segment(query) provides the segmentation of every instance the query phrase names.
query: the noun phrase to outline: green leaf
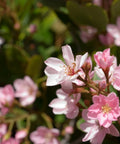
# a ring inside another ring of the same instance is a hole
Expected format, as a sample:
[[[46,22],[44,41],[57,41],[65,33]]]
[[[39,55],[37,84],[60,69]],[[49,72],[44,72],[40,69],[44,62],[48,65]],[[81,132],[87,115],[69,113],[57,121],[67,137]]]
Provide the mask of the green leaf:
[[[82,118],[80,118],[77,122],[76,124],[77,128],[81,130],[80,127],[81,124],[85,122],[86,121]]]
[[[85,5],[80,5],[77,3],[72,1],[68,1],[67,4],[68,9],[70,18],[77,24],[80,25],[78,24],[88,25],[92,26],[96,28],[100,31],[104,31],[106,28],[106,26],[108,22],[108,18],[106,12],[100,7],[93,5],[89,4]]]
[[[120,16],[120,0],[116,0],[114,1],[113,2],[111,8],[111,10],[112,22],[116,22],[117,17]]]
[[[87,107],[82,99],[81,98],[79,102],[83,107],[87,108]]]
[[[62,123],[66,120],[65,115],[56,115],[55,118],[55,122],[58,123]]]
[[[22,49],[21,48],[17,48],[9,46],[6,46],[6,48],[4,50],[6,58],[8,68],[13,74],[24,75],[25,69],[28,61],[28,57],[29,58],[27,53]]]
[[[33,80],[34,78],[34,80],[40,76],[41,76],[42,72],[41,74],[43,66],[43,61],[41,56],[39,55],[35,55],[33,56],[32,56],[30,60],[26,69],[26,75],[29,75]]]
[[[44,60],[51,56],[55,51],[56,53],[56,47],[52,46],[47,48],[42,47],[44,46],[39,46],[38,49],[39,52],[42,56]]]

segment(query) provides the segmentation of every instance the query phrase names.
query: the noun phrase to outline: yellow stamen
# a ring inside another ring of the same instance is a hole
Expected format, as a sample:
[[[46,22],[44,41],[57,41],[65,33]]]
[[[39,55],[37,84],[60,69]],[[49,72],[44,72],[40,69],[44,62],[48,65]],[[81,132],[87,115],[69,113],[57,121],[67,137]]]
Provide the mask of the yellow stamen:
[[[102,107],[102,111],[105,113],[109,113],[111,111],[111,107],[107,104],[103,106]]]

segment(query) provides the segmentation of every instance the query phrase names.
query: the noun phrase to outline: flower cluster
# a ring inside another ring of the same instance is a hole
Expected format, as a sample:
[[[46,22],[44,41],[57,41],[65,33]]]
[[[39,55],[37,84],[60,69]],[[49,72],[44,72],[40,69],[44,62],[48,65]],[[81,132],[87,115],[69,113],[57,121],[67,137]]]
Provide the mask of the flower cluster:
[[[88,52],[83,55],[77,55],[75,60],[70,46],[67,45],[62,47],[63,56],[65,63],[59,59],[51,57],[46,60],[45,63],[47,66],[45,70],[45,73],[48,77],[46,82],[47,86],[52,86],[60,84],[62,88],[56,91],[57,96],[58,97],[52,100],[49,105],[53,110],[53,114],[65,114],[67,118],[72,119],[80,116],[80,112],[79,109],[81,108],[80,101],[84,95],[85,92],[88,96],[88,97],[92,102],[90,106],[86,109],[83,109],[82,114],[82,118],[86,121],[80,125],[81,130],[87,133],[83,139],[83,141],[88,141],[89,139],[92,144],[102,144],[106,134],[109,134],[117,137],[120,135],[119,132],[113,123],[119,120],[120,114],[119,98],[115,92],[110,89],[111,85],[115,89],[119,91],[120,89],[120,66],[117,66],[117,61],[115,56],[110,56],[110,48],[106,49],[102,52],[97,52],[94,54],[94,58],[96,65],[92,71],[92,63],[91,59],[88,55]],[[94,79],[94,75],[97,75],[98,79]]]
[[[3,144],[9,144],[7,143],[16,144],[20,144],[23,139],[27,136],[27,129],[21,129],[17,131],[14,137],[11,137],[12,133],[12,132],[14,121],[6,122],[6,116],[9,115],[9,114],[16,105],[22,107],[24,107],[31,104],[35,101],[38,88],[37,86],[29,76],[25,76],[24,79],[19,79],[15,80],[13,86],[9,84],[3,87],[0,87],[0,115],[1,119],[0,126],[0,143]],[[20,102],[16,99],[20,98]]]

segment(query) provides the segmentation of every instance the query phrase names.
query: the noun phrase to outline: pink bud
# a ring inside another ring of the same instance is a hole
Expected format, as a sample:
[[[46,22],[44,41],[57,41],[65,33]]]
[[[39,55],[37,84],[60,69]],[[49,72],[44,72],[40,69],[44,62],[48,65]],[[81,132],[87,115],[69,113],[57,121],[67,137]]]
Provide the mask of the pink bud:
[[[68,134],[72,134],[73,132],[74,131],[72,126],[67,126],[65,129],[65,133]]]
[[[25,129],[23,129],[19,131],[15,134],[15,138],[19,140],[20,139],[22,139],[26,137],[27,135],[27,130]]]

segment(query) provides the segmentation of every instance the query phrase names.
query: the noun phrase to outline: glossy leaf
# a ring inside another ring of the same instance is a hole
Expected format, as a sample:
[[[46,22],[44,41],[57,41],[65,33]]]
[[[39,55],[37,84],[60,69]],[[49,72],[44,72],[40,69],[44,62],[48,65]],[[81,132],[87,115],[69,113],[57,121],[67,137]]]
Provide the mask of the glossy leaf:
[[[31,58],[29,61],[28,65],[26,69],[26,75],[28,75],[35,80],[37,78],[43,73],[41,73],[42,71],[43,65],[43,61],[41,56],[39,55],[35,55],[32,57]]]
[[[112,23],[113,21],[115,23],[118,16],[120,16],[120,0],[117,0],[113,1],[111,8]]]
[[[80,5],[77,3],[72,1],[68,1],[67,6],[69,11],[69,15],[72,20],[78,25],[89,25],[95,27],[100,31],[104,31],[108,22],[108,20],[106,12],[100,7],[93,5],[89,4],[85,5]]]

